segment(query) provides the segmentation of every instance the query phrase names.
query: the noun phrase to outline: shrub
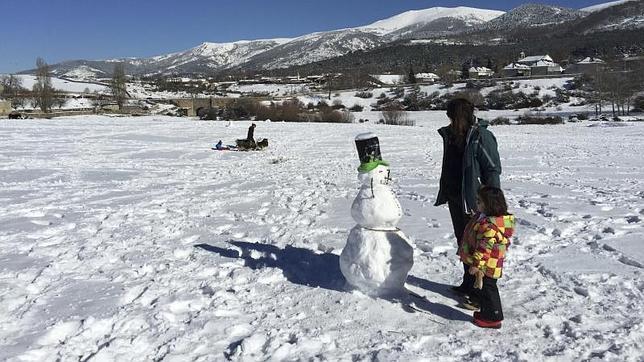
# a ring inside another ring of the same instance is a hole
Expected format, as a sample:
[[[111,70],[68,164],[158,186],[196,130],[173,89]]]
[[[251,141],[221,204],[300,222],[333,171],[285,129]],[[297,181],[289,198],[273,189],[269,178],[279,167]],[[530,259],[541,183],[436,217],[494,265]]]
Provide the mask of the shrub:
[[[468,89],[472,89],[479,90],[483,88],[489,87],[493,87],[497,85],[497,82],[494,80],[482,79],[478,79],[480,80],[471,80],[467,81],[465,88]]]
[[[499,125],[510,125],[510,119],[505,117],[498,117],[490,121],[490,125],[494,126]]]
[[[397,98],[401,98],[404,96],[405,92],[404,88],[400,87],[399,87],[391,90],[392,97],[396,99]]]
[[[342,104],[341,100],[337,99],[332,102],[332,106],[331,107],[336,110],[341,109],[347,108]]]
[[[633,101],[633,108],[638,109],[644,109],[644,95],[638,95]]]
[[[414,122],[408,119],[407,114],[403,109],[401,105],[396,103],[392,103],[386,108],[382,112],[382,118],[385,124],[392,125],[398,125],[413,126]]]
[[[487,106],[491,109],[495,109],[499,110],[508,109],[533,108],[543,106],[543,101],[535,95],[527,95],[521,91],[516,93],[510,91],[496,90],[489,93],[486,99]]]
[[[517,118],[517,124],[522,125],[550,125],[563,124],[564,122],[563,118],[559,116],[553,116],[541,117],[528,115],[524,115]]]
[[[354,119],[352,114],[347,111],[342,111],[334,110],[330,107],[320,111],[320,122],[339,123],[351,123]]]
[[[453,94],[452,99],[459,98],[464,98],[471,102],[474,106],[479,107],[484,106],[486,102],[485,98],[482,95],[479,90],[475,90],[471,89],[473,90],[467,90]]]
[[[349,108],[348,110],[354,112],[359,112],[363,111],[364,107],[358,104],[355,104],[355,105]]]
[[[376,103],[376,107],[379,107],[388,104],[392,102],[392,100],[387,97],[383,97],[385,98],[379,98]]]
[[[368,91],[358,91],[360,92],[356,92],[354,96],[360,98],[368,99],[373,97],[373,93]]]
[[[570,102],[570,97],[568,91],[564,89],[556,88],[555,91],[556,95],[555,100],[559,103],[566,103]]]
[[[296,122],[305,121],[301,115],[305,110],[303,105],[298,99],[293,99],[291,100],[287,100],[279,104],[272,103],[268,106],[259,106],[256,112],[256,120],[265,120],[269,119],[279,121]]]

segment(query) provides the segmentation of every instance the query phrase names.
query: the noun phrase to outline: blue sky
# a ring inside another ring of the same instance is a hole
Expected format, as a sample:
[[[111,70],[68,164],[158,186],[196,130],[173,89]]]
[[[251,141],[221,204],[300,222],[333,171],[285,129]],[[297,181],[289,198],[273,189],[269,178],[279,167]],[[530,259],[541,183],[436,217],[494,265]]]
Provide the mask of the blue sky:
[[[50,64],[73,59],[103,59],[123,57],[146,57],[189,49],[203,42],[226,42],[238,40],[297,36],[312,32],[364,25],[408,10],[421,9],[437,6],[466,6],[491,9],[507,10],[527,2],[538,2],[575,8],[579,8],[602,3],[609,0],[493,1],[446,0],[442,1],[400,0],[166,0],[0,0],[0,73],[16,72],[34,67],[36,57],[42,57]]]

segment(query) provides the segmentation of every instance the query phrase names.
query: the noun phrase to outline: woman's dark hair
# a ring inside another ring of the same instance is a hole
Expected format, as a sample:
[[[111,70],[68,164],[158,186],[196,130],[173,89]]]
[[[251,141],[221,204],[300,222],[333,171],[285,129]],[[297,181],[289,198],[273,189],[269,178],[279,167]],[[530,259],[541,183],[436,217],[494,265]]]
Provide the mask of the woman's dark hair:
[[[478,192],[478,196],[482,203],[484,204],[485,210],[478,210],[483,212],[489,216],[502,216],[508,214],[508,209],[506,201],[503,192],[500,188],[489,186],[482,186]]]
[[[456,138],[459,143],[464,143],[468,129],[475,123],[474,110],[474,106],[471,102],[464,98],[456,98],[449,101],[447,105],[447,115],[450,119],[451,123],[450,126]]]

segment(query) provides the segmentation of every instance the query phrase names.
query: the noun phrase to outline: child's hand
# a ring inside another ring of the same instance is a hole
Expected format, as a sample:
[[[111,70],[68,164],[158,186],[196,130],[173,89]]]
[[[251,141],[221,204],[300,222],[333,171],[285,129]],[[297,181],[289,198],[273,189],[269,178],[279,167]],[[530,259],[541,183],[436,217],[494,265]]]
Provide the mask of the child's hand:
[[[476,267],[472,266],[470,266],[469,271],[468,271],[470,275],[476,275],[479,271],[480,270]]]
[[[479,270],[478,270],[475,275],[476,276],[475,281],[473,287],[480,290],[483,288],[483,281],[484,273]]]

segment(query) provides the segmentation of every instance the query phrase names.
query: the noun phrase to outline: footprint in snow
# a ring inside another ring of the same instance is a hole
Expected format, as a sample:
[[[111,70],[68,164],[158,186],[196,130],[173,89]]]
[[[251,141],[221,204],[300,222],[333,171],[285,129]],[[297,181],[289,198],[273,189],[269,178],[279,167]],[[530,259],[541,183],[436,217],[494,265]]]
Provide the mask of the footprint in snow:
[[[48,226],[53,225],[53,223],[49,221],[45,220],[31,220],[30,222],[37,225],[44,226]]]
[[[187,236],[181,239],[182,244],[191,244],[197,241],[200,237],[200,235],[190,235],[192,236]]]

